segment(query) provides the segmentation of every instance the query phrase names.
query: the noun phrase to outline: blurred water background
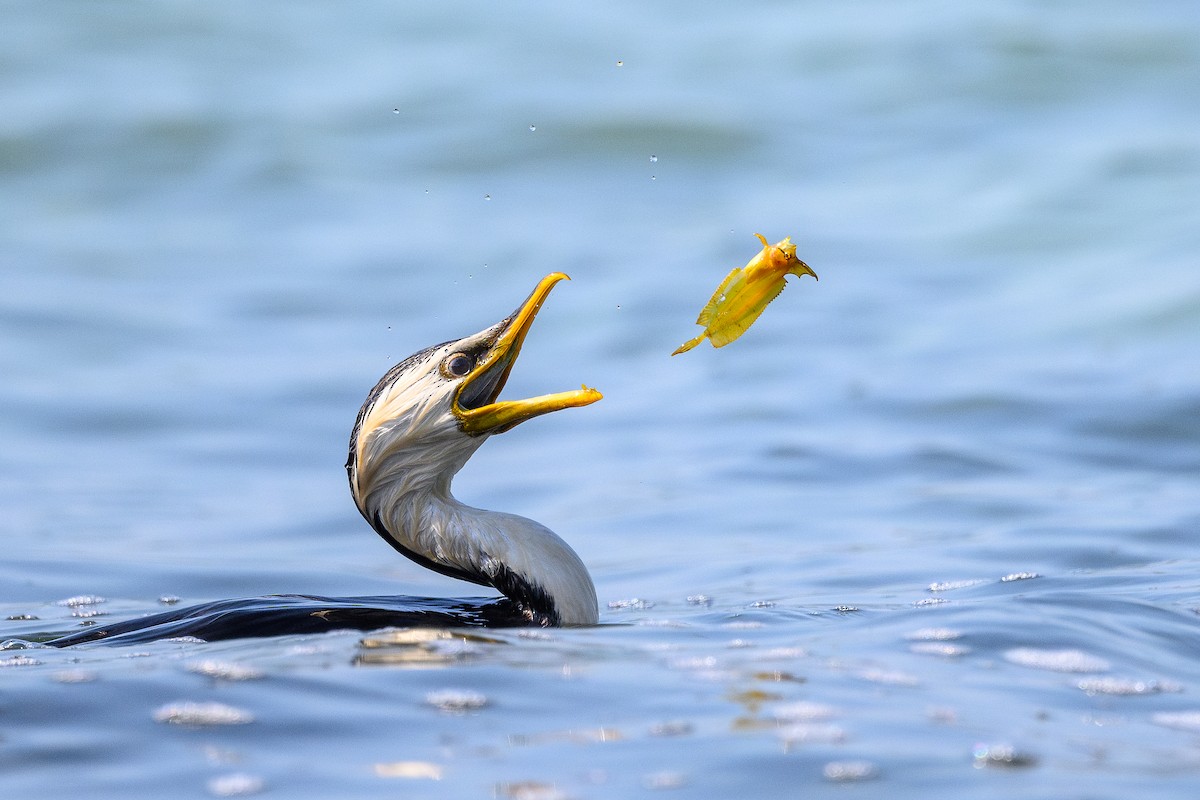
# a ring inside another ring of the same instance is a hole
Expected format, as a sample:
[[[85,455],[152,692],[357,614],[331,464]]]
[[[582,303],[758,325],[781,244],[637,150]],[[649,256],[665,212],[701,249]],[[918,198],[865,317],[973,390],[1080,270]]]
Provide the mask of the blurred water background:
[[[0,787],[6,797],[697,797],[1193,797],[1200,784],[1200,369],[1200,7],[1190,2],[862,2],[616,3],[6,3],[0,34],[0,532]],[[344,482],[345,444],[360,402],[380,374],[411,351],[491,325],[553,270],[569,272],[537,321],[505,396],[598,386],[602,403],[534,421],[487,443],[455,482],[461,500],[538,519],[570,540],[594,572],[603,626],[370,648],[355,634],[60,651],[35,645],[49,634],[182,603],[275,593],[478,595],[400,558],[359,519]],[[669,358],[719,279],[758,250],[753,233],[793,238],[821,280],[795,282],[736,344]]]

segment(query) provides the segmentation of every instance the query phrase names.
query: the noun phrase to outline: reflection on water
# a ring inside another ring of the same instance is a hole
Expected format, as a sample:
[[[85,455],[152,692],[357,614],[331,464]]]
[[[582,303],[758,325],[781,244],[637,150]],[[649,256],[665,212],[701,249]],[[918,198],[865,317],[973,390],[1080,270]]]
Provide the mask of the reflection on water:
[[[501,639],[441,629],[411,628],[386,631],[363,639],[360,644],[361,651],[355,659],[356,664],[419,667],[442,667],[482,656],[481,646],[504,644]],[[465,699],[459,696],[441,696],[429,702],[446,710],[453,708],[464,710],[480,707],[484,704],[483,696],[471,694]]]

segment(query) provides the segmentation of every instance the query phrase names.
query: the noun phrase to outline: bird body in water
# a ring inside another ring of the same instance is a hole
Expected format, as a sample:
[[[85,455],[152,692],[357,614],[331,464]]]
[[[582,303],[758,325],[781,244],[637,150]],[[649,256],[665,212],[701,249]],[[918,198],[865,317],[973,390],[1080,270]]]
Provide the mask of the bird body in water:
[[[540,523],[516,515],[474,508],[453,498],[450,481],[486,439],[538,415],[596,402],[602,395],[589,387],[521,400],[498,400],[532,323],[552,288],[567,275],[548,274],[514,313],[479,333],[424,349],[391,368],[368,394],[352,430],[346,467],[352,496],[364,519],[396,550],[423,566],[443,574],[499,590],[505,598],[443,601],[420,598],[319,598],[294,595],[218,602],[90,628],[49,642],[61,646],[99,640],[134,643],[188,635],[209,640],[351,628],[370,629],[394,625],[593,625],[599,621],[595,589],[584,563],[567,543]]]

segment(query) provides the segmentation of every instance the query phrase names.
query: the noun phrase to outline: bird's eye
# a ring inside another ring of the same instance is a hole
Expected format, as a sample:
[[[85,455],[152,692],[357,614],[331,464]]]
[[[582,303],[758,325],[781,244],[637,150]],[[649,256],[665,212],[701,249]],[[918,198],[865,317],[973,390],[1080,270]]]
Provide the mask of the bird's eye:
[[[474,359],[469,355],[462,353],[457,353],[450,356],[443,362],[442,369],[444,375],[449,378],[461,378],[466,376],[474,366]]]

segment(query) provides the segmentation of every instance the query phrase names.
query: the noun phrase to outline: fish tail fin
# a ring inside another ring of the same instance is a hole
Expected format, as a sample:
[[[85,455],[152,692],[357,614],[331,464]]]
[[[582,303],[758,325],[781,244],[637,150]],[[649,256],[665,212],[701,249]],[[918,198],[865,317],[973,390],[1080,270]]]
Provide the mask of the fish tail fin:
[[[705,333],[701,333],[701,334],[679,346],[671,355],[674,356],[689,351],[701,343],[706,335]]]

